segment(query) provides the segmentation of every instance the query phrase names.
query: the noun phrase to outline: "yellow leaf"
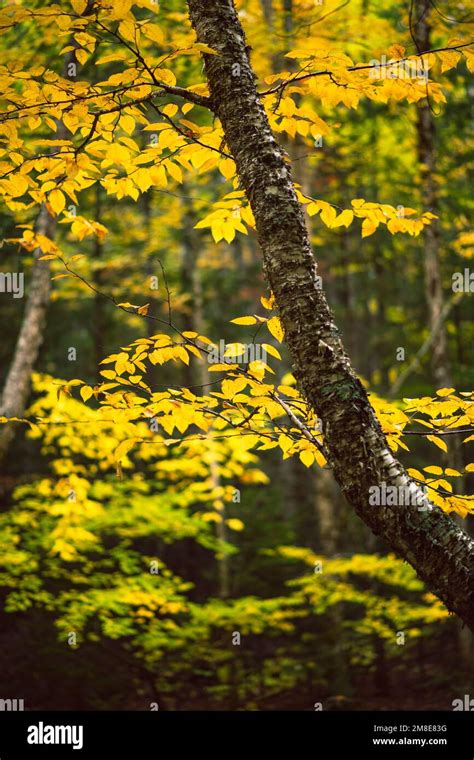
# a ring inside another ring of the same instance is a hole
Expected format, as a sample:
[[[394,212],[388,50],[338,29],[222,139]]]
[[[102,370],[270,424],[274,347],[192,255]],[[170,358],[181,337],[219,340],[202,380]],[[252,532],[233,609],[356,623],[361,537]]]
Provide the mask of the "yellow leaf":
[[[158,25],[154,24],[147,24],[142,30],[145,36],[160,45],[164,44],[165,39],[163,31]]]
[[[327,465],[327,461],[325,457],[317,450],[316,450],[314,454],[316,462],[320,467],[324,467]]]
[[[212,55],[220,55],[220,53],[208,45],[204,43],[196,43],[193,45],[193,49],[196,49],[203,53],[209,54]]]
[[[237,318],[236,318],[230,321],[233,323],[239,325],[251,325],[256,324],[257,321],[255,317],[249,316],[245,316]]]
[[[239,519],[235,518],[231,518],[227,520],[226,521],[226,525],[227,524],[229,528],[235,531],[242,531],[244,528],[244,523]]]
[[[279,438],[278,439],[278,443],[283,452],[285,453],[294,446],[294,441],[288,436],[284,434],[280,434]]]
[[[441,71],[442,73],[454,67],[460,59],[461,55],[458,51],[450,50],[452,51],[443,51],[436,53],[441,62]]]
[[[220,161],[218,166],[219,170],[223,176],[227,179],[229,179],[234,176],[235,172],[235,164],[233,160],[225,158]]]
[[[393,44],[389,49],[389,53],[392,58],[399,59],[403,58],[405,55],[405,49],[402,45],[398,44]]]
[[[226,347],[225,353],[224,354],[224,358],[234,358],[241,355],[245,353],[246,349],[242,343],[229,343]]]
[[[133,175],[133,180],[137,186],[142,192],[146,192],[153,183],[149,170],[143,168],[137,170]]]
[[[278,350],[273,346],[269,344],[265,343],[263,345],[262,343],[262,348],[269,354],[274,357],[280,360],[281,360],[281,356]]]
[[[120,127],[129,135],[132,135],[135,129],[135,125],[136,123],[134,119],[129,115],[125,115],[120,118],[119,123]]]
[[[211,225],[211,233],[213,238],[216,243],[223,239],[223,237],[222,224],[220,220],[218,220]]]
[[[182,346],[178,346],[173,349],[173,354],[174,358],[180,359],[184,363],[189,366],[189,355],[185,348]]]
[[[268,310],[272,310],[274,305],[274,299],[275,301],[273,294],[272,294],[269,299],[266,298],[262,296],[260,299],[261,303],[264,308]]]
[[[260,361],[254,361],[249,364],[248,371],[253,377],[259,381],[261,381],[265,374],[265,368],[267,365]]]
[[[281,343],[282,343],[284,336],[284,330],[282,326],[281,321],[276,315],[267,321],[266,325],[270,333]]]
[[[444,451],[447,452],[447,445],[444,440],[438,437],[433,435],[428,435],[427,439],[432,442],[439,448]]]
[[[87,0],[71,0],[71,4],[74,10],[78,15],[82,15],[82,14],[86,8],[87,4]]]
[[[168,172],[178,183],[182,183],[183,179],[183,175],[181,170],[179,166],[171,161],[166,161],[166,168]]]
[[[414,468],[408,468],[407,471],[410,476],[414,478],[416,478],[420,480],[425,481],[426,479],[425,477],[421,472]]]
[[[23,175],[13,175],[10,179],[10,186],[9,190],[12,197],[18,197],[24,194],[28,188],[28,183],[26,179]]]
[[[332,206],[325,203],[325,204],[321,212],[320,217],[323,222],[328,228],[332,227],[337,215],[336,209]]]
[[[170,117],[174,117],[178,111],[178,107],[176,104],[170,103],[172,104],[167,104],[162,110],[162,112],[166,115]]]
[[[246,386],[248,381],[244,378],[238,377],[234,379],[224,379],[221,384],[222,392],[226,398],[232,399],[236,395],[242,391]]]
[[[300,451],[299,457],[300,461],[307,467],[310,467],[314,462],[314,455],[311,450],[307,449],[301,452]]]
[[[78,61],[83,65],[85,64],[87,60],[89,55],[87,51],[83,49],[77,49],[75,52],[75,56]]]
[[[28,123],[29,129],[33,131],[39,126],[41,125],[42,121],[41,117],[37,116],[35,116],[29,118]]]
[[[236,364],[231,364],[233,363],[225,364],[221,363],[219,364],[212,364],[208,367],[208,371],[210,372],[217,371],[225,371],[225,372],[231,369],[235,369],[239,366]]]
[[[466,60],[467,67],[470,72],[474,73],[474,54],[470,51],[464,50],[464,53]]]
[[[306,206],[306,210],[309,215],[309,216],[313,216],[318,213],[321,209],[321,207],[320,202],[311,202]]]
[[[443,397],[447,396],[455,392],[455,388],[443,388],[436,391],[436,395]]]
[[[60,190],[56,189],[48,195],[48,200],[55,214],[59,214],[65,207],[66,202],[64,194]]]
[[[132,0],[115,0],[112,6],[114,19],[124,18],[129,12],[131,8]]]
[[[378,224],[374,223],[371,219],[365,218],[362,224],[362,239],[371,235],[376,231]]]
[[[333,221],[332,227],[335,228],[341,226],[349,227],[353,220],[354,214],[352,210],[346,209]]]
[[[93,392],[90,386],[82,386],[80,390],[80,394],[84,402],[88,402],[87,401],[93,394]]]
[[[216,512],[207,512],[201,514],[202,519],[207,522],[212,522],[221,523],[222,521],[222,517]]]
[[[390,219],[387,225],[388,230],[389,230],[392,235],[395,234],[400,231],[403,231],[404,227],[403,221],[400,219]]]
[[[164,166],[152,166],[150,170],[150,175],[153,181],[153,184],[157,187],[166,187],[168,183],[168,180],[166,175],[166,171]]]
[[[140,440],[139,438],[133,438],[129,439],[126,439],[119,444],[114,453],[114,457],[116,461],[121,461],[126,454],[133,448],[136,442]]]
[[[129,162],[131,158],[130,151],[123,145],[117,143],[113,143],[108,149],[106,155],[107,159],[114,163],[121,164],[125,164]]]

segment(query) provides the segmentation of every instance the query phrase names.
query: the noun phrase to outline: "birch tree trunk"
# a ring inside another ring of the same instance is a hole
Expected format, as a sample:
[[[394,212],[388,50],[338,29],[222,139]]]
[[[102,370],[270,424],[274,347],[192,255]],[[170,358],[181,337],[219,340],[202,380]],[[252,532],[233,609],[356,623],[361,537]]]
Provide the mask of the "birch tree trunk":
[[[34,259],[23,320],[15,347],[14,354],[5,381],[0,400],[0,417],[21,417],[27,405],[30,388],[31,375],[43,340],[46,315],[50,294],[50,268],[49,261],[39,260],[43,253],[39,247],[33,253]],[[54,239],[57,224],[56,218],[50,215],[44,203],[39,212],[36,224],[36,232],[50,239]],[[0,425],[0,461],[5,457],[15,432],[14,424]],[[68,52],[64,60],[63,77],[67,77],[69,64],[75,62],[75,50]],[[66,129],[62,122],[58,122],[56,136],[59,141],[65,139]],[[87,7],[84,14],[88,12]]]
[[[290,170],[272,133],[259,95],[246,49],[244,34],[232,0],[188,0],[191,21],[199,41],[210,45],[219,55],[204,55],[206,73],[214,112],[222,123],[227,144],[235,160],[239,176],[253,210],[267,278],[276,298],[297,380],[309,403],[321,419],[334,474],[346,498],[366,524],[414,567],[427,586],[470,626],[474,629],[474,542],[444,513],[429,503],[422,511],[416,506],[369,506],[369,488],[383,484],[408,488],[414,497],[422,497],[421,490],[391,453],[363,386],[355,375],[341,341],[323,290],[317,288],[316,263],[312,253],[303,213],[292,184]]]
[[[0,403],[0,417],[21,417],[25,410],[29,396],[31,374],[36,361],[43,338],[45,318],[50,292],[50,272],[49,261],[41,261],[42,252],[39,248],[34,250],[34,259],[24,316],[16,344],[14,354],[5,380]],[[36,232],[49,238],[54,236],[56,222],[43,205],[38,218]],[[13,438],[15,428],[11,422],[0,426],[0,461],[4,457]]]

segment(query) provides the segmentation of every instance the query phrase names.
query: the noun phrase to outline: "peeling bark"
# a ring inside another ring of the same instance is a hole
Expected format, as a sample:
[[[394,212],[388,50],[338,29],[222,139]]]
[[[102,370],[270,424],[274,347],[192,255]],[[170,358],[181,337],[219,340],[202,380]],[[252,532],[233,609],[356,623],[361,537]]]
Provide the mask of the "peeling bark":
[[[369,488],[382,484],[409,488],[414,497],[422,497],[421,490],[391,453],[364,389],[354,372],[341,341],[323,290],[317,290],[316,263],[312,253],[302,208],[298,201],[292,184],[290,170],[272,133],[255,84],[255,77],[248,58],[243,30],[231,0],[188,0],[191,21],[199,41],[209,45],[220,54],[203,56],[213,109],[222,123],[227,143],[236,163],[239,176],[253,209],[266,275],[276,298],[298,382],[308,401],[321,419],[334,474],[348,501],[369,527],[414,567],[427,586],[470,626],[474,629],[474,542],[442,511],[428,503],[422,512],[417,506],[369,506]]]

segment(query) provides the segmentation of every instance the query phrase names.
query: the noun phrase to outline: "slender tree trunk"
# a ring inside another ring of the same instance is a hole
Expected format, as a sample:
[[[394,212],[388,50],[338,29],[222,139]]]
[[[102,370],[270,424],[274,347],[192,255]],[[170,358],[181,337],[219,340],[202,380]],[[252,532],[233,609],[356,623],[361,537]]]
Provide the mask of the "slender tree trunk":
[[[41,261],[42,251],[38,247],[34,252],[34,263],[32,269],[24,317],[0,400],[0,417],[22,417],[28,401],[31,375],[43,340],[45,320],[50,293],[50,270],[49,261]],[[56,219],[50,215],[45,205],[42,205],[37,219],[36,232],[50,239],[54,237],[56,229]],[[0,426],[0,461],[5,457],[14,435],[14,427],[11,423]],[[75,60],[75,51],[70,51],[64,60],[63,76],[67,76],[69,64]],[[66,130],[63,123],[59,121],[56,136],[59,141],[65,138]]]
[[[49,302],[50,284],[50,272],[49,261],[41,261],[42,251],[38,247],[34,252],[34,262],[28,287],[28,294],[24,316],[16,344],[14,353],[4,385],[0,403],[0,417],[21,417],[26,409],[30,387],[30,378],[42,343],[46,311]],[[54,236],[56,222],[43,205],[38,218],[36,229],[37,233],[49,238]],[[14,435],[15,426],[11,423],[0,426],[0,460],[5,456]]]
[[[452,381],[450,372],[447,339],[443,310],[444,306],[439,257],[439,224],[430,224],[423,231],[424,253],[425,293],[428,315],[430,333],[436,332],[436,337],[431,346],[431,366],[436,387],[449,387]],[[430,104],[424,100],[417,104],[417,118],[418,152],[422,175],[421,194],[424,207],[437,215],[439,210],[437,184],[435,179],[436,165],[436,143],[435,124]],[[413,21],[414,38],[419,52],[430,50],[430,0],[417,0],[414,6],[416,17]]]
[[[276,298],[298,382],[310,404],[322,421],[325,439],[335,476],[349,502],[369,527],[412,565],[431,590],[435,593],[470,626],[474,628],[474,542],[443,512],[429,503],[420,511],[417,506],[369,506],[369,489],[382,483],[407,488],[416,498],[422,498],[422,491],[392,454],[361,383],[356,376],[346,355],[324,293],[317,285],[316,269],[302,210],[293,187],[289,168],[273,135],[255,84],[255,77],[250,65],[243,31],[233,4],[228,0],[188,0],[191,21],[199,41],[210,45],[219,55],[204,55],[205,67],[214,111],[222,123],[227,144],[235,160],[239,176],[253,210],[266,274]]]
[[[95,370],[95,379],[98,384],[102,379],[100,373],[103,367],[100,363],[106,354],[105,340],[106,336],[106,306],[104,296],[95,293],[92,308],[92,320],[91,331],[93,338],[93,346]],[[102,222],[102,199],[101,195],[102,189],[99,183],[96,187],[95,212],[95,218],[98,223]],[[94,259],[98,266],[103,257],[103,243],[98,235],[94,240],[93,251]],[[105,267],[100,267],[95,270],[93,278],[94,285],[100,292],[103,286],[103,282]]]
[[[273,29],[274,12],[273,7],[273,0],[261,0],[261,5],[265,20],[268,26],[270,31],[274,30]]]
[[[200,248],[200,240],[194,229],[194,220],[189,203],[184,201],[185,206],[183,215],[184,221],[184,230],[182,254],[182,280],[191,296],[189,304],[190,308],[186,318],[185,329],[194,331],[201,335],[206,334],[203,312],[203,305],[201,275],[198,265],[198,255]],[[219,595],[223,598],[229,597],[230,587],[230,578],[229,555],[222,553],[218,558]],[[209,449],[208,458],[211,484],[214,491],[221,487],[221,479],[217,457],[213,449],[212,434],[208,438]],[[206,392],[208,384],[211,380],[207,365],[202,362],[198,362],[196,372],[190,372],[189,376],[190,386],[196,383],[202,386],[202,393]],[[226,522],[226,502],[219,497],[216,501],[218,506],[217,511],[221,519],[216,525],[216,535],[223,542],[228,542],[228,532]]]

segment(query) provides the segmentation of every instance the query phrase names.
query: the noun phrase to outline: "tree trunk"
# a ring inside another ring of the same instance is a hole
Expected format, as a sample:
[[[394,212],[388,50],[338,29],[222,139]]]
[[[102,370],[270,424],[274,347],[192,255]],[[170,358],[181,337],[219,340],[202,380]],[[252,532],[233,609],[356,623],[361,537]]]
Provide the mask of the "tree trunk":
[[[39,248],[34,251],[35,258],[28,290],[28,295],[24,317],[16,344],[13,358],[5,381],[0,404],[0,416],[7,417],[22,417],[28,400],[31,374],[38,355],[43,338],[43,333],[46,311],[49,300],[50,286],[50,272],[49,261],[40,261],[43,252]],[[40,212],[36,229],[37,233],[52,239],[56,226],[56,222],[43,205]],[[14,425],[10,423],[0,426],[0,460],[4,457],[14,436]]]
[[[0,417],[21,417],[25,410],[29,395],[31,374],[42,343],[47,307],[49,303],[50,287],[50,270],[49,261],[41,261],[42,251],[38,247],[34,252],[34,260],[23,321],[15,348],[14,355],[4,385],[0,402]],[[40,210],[37,220],[36,229],[37,233],[52,239],[55,234],[57,224],[56,219],[50,215],[44,204]],[[0,426],[0,461],[5,457],[14,435],[14,427],[11,423]],[[68,52],[64,60],[63,76],[67,76],[69,63],[75,61],[75,50]],[[59,121],[56,136],[59,141],[65,139],[66,130],[63,123]]]
[[[243,30],[231,0],[188,0],[191,21],[199,41],[210,45],[219,55],[204,55],[206,72],[214,111],[222,123],[227,144],[235,160],[239,176],[253,210],[267,277],[275,295],[294,365],[295,375],[309,403],[321,419],[335,477],[349,502],[369,527],[412,565],[434,593],[474,629],[474,542],[442,511],[430,504],[422,511],[416,506],[393,507],[368,505],[369,488],[383,483],[409,488],[415,497],[423,494],[392,454],[369,402],[366,392],[351,367],[323,291],[317,288],[316,270],[302,210],[293,187],[289,168],[273,135],[255,84],[255,77],[250,65]]]
[[[106,306],[104,297],[101,294],[104,283],[103,281],[106,268],[99,265],[103,257],[103,243],[99,236],[96,236],[93,246],[93,256],[98,268],[94,271],[93,280],[94,287],[100,292],[95,293],[92,306],[92,317],[91,332],[93,339],[93,350],[95,370],[95,382],[100,383],[103,379],[100,373],[103,367],[101,364],[102,359],[107,355],[107,350],[105,345],[106,335]],[[102,189],[98,183],[96,187],[95,210],[95,220],[100,223],[102,222],[102,199],[101,195]]]
[[[428,312],[428,325],[431,333],[437,333],[431,347],[431,366],[436,387],[450,387],[451,381],[446,331],[443,313],[444,305],[439,259],[439,224],[430,224],[423,230],[424,250],[425,293]],[[436,168],[435,124],[430,104],[426,101],[421,101],[417,106],[418,152],[422,175],[421,194],[424,207],[438,216],[438,202],[436,182],[434,176]],[[414,7],[416,17],[413,30],[418,52],[430,50],[430,0],[417,0]]]
[[[200,268],[198,264],[200,245],[199,235],[194,228],[195,221],[190,203],[184,199],[183,217],[184,221],[183,250],[181,276],[184,287],[190,295],[189,310],[184,326],[184,330],[192,330],[203,336],[207,333],[203,312],[203,298]],[[193,365],[189,365],[190,372],[188,378],[191,390],[195,390],[195,385],[201,386],[203,394],[207,392],[209,384],[213,379],[208,371],[208,364],[198,360],[195,372]],[[230,592],[230,560],[229,555],[222,553],[217,556],[218,570],[219,595],[222,599],[228,597]],[[221,478],[218,461],[213,446],[212,429],[208,439],[208,460],[210,479],[213,490],[218,490],[221,486]],[[224,543],[229,541],[228,531],[226,521],[227,517],[226,502],[221,498],[217,498],[215,508],[220,518],[216,525],[216,536]]]

